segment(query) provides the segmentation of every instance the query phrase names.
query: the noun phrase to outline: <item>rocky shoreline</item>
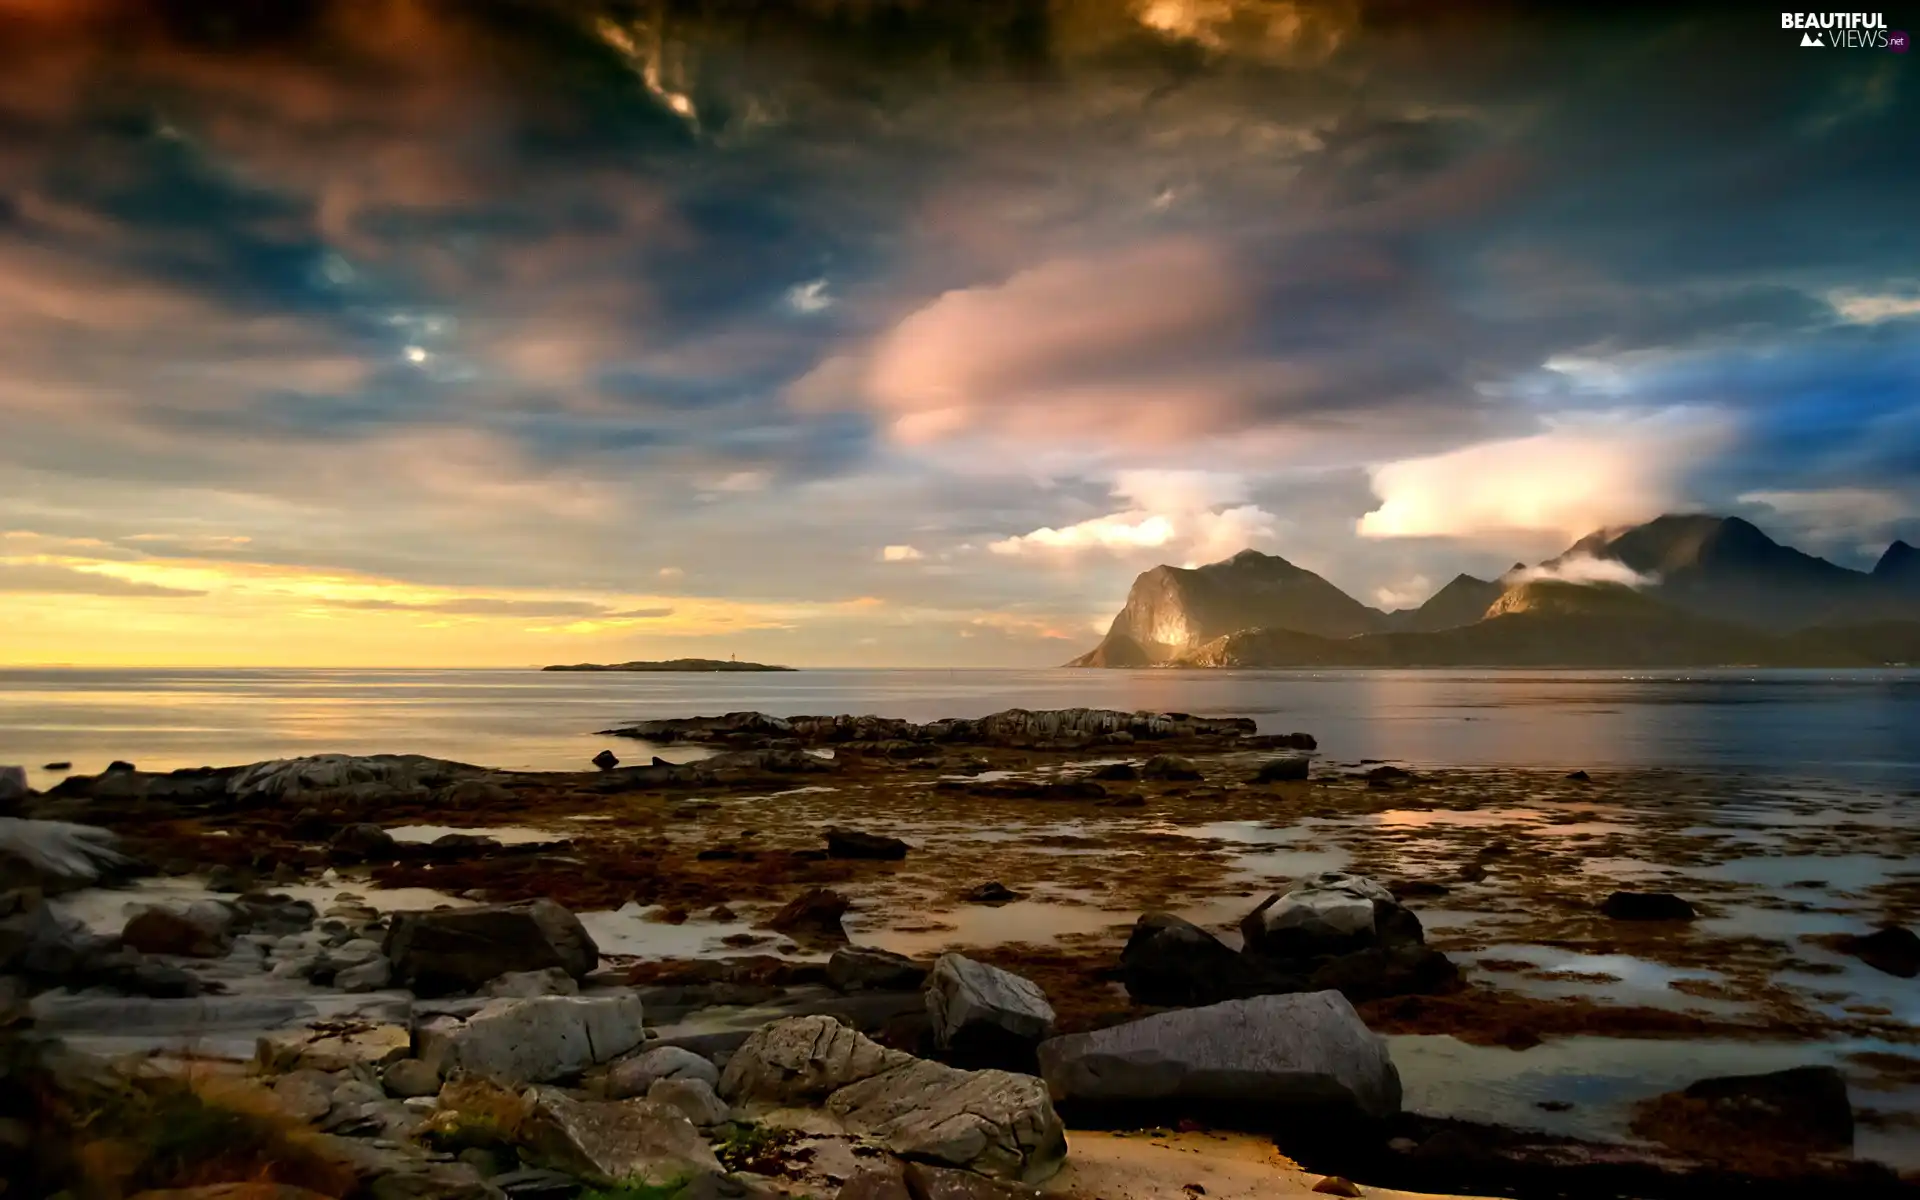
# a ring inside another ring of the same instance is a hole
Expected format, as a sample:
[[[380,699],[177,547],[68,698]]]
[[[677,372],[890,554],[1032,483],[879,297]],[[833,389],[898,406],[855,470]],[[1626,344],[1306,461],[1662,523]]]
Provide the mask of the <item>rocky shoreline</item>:
[[[1734,893],[1700,883],[1686,899],[1651,885],[1566,897],[1561,846],[1489,839],[1473,822],[1523,789],[1534,807],[1623,805],[1646,786],[1676,805],[1697,780],[1422,776],[1385,763],[1340,769],[1315,759],[1308,734],[1260,735],[1251,720],[1085,710],[1013,712],[963,722],[742,714],[646,723],[608,733],[712,752],[696,762],[626,765],[608,751],[586,772],[511,773],[411,756],[333,756],[155,774],[124,764],[37,793],[0,771],[0,982],[9,998],[6,1137],[52,1147],[48,1097],[128,1123],[155,1106],[255,1113],[306,1175],[272,1179],[335,1196],[562,1196],[628,1186],[622,1195],[911,1197],[1111,1194],[1115,1170],[1142,1196],[1193,1196],[1182,1163],[1204,1160],[1253,1194],[1389,1194],[1391,1188],[1515,1195],[1690,1195],[1710,1186],[1766,1196],[1843,1183],[1851,1194],[1912,1194],[1913,1180],[1854,1155],[1856,1123],[1886,1122],[1832,1065],[1694,1080],[1639,1105],[1632,1138],[1610,1142],[1408,1113],[1395,1047],[1407,1034],[1513,1048],[1593,1035],[1913,1044],[1903,1013],[1767,993],[1781,949],[1707,931]],[[1729,990],[1749,978],[1756,1000],[1688,1008],[1489,987],[1492,936],[1457,921],[1463,893],[1514,942],[1612,948],[1679,963],[1712,956]],[[1347,834],[1338,865],[1319,844],[1256,879],[1226,833],[1281,810],[1304,829],[1413,812],[1466,838],[1443,863],[1381,828]],[[98,1195],[219,1181],[133,1153],[123,1132],[114,1155],[70,1144],[21,1188],[85,1185]],[[1866,926],[1828,942],[1893,980],[1920,973],[1920,938]],[[1881,1050],[1873,1068],[1890,1081],[1920,1080],[1920,1060]],[[233,1180],[258,1179],[259,1161],[213,1155]],[[1276,1157],[1257,1169],[1237,1157],[1247,1137]],[[1878,909],[1897,919],[1906,891],[1894,886]]]

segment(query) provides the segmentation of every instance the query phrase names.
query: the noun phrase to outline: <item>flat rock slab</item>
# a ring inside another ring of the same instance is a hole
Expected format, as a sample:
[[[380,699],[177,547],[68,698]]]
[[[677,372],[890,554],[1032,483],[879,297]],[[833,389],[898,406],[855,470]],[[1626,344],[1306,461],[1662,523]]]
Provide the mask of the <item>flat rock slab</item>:
[[[876,1138],[897,1154],[963,1168],[995,1178],[1039,1183],[1057,1172],[1067,1153],[1064,1129],[1039,1078],[1002,1071],[964,1071],[935,1062],[911,1059],[906,1064],[835,1091],[827,1100],[827,1110],[851,1132]]]
[[[731,1103],[781,1106],[819,1102],[844,1087],[917,1060],[902,1052],[887,1049],[827,1015],[780,1019],[752,1033],[733,1054],[720,1078],[719,1094]]]
[[[580,1101],[554,1089],[537,1088],[531,1111],[519,1134],[529,1156],[541,1164],[596,1183],[622,1185],[637,1183],[657,1186],[704,1174],[722,1175],[723,1168],[689,1119],[672,1106],[645,1100]]]
[[[1039,1048],[1041,1069],[1055,1099],[1101,1103],[1182,1100],[1240,1105],[1316,1107],[1347,1104],[1369,1117],[1387,1118],[1401,1109],[1401,1083],[1383,1040],[1368,1030],[1350,1004],[1337,991],[1259,997],[1167,1013],[1107,1029],[1052,1039]]]
[[[561,1079],[631,1051],[644,1040],[643,1007],[638,997],[546,997],[493,1000],[464,1021],[444,1016],[431,1019],[419,1026],[419,1057],[446,1074],[457,1068],[507,1086]]]

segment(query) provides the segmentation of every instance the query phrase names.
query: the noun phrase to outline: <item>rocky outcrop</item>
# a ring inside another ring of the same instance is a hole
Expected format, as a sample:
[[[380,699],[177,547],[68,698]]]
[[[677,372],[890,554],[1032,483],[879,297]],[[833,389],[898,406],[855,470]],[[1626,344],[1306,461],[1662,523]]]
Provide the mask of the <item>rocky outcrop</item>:
[[[385,956],[392,962],[396,980],[423,997],[471,990],[504,973],[559,968],[578,979],[594,969],[598,962],[598,948],[576,917],[564,907],[547,899],[529,903],[394,914],[384,947]]]
[[[1344,997],[1332,991],[1281,996],[1265,996],[1167,1013],[1103,1030],[1052,1039],[1039,1047],[1041,1070],[1056,1100],[1103,1104],[1179,1100],[1257,1112],[1335,1108],[1382,1120],[1400,1111],[1401,1084],[1384,1042],[1369,1031]]]
[[[1067,666],[1142,666],[1168,662],[1180,653],[1237,630],[1253,628],[1285,629],[1330,638],[1346,638],[1383,629],[1384,615],[1355,601],[1323,578],[1279,558],[1247,549],[1227,560],[1192,569],[1160,565],[1138,576],[1100,647]]]
[[[224,790],[238,802],[249,804],[298,802],[311,803],[321,800],[359,800],[405,791],[424,790],[445,786],[461,778],[487,774],[483,768],[416,755],[378,755],[364,756],[326,754],[266,761],[244,767],[227,778]]]
[[[996,1178],[1037,1184],[1055,1174],[1066,1158],[1065,1130],[1050,1101],[1045,1083],[1031,1076],[996,1070],[964,1071],[935,1062],[916,1060],[836,1091],[827,1099],[827,1110],[850,1132],[876,1139],[897,1155],[963,1168]]]
[[[582,1101],[550,1088],[536,1089],[529,1114],[518,1133],[525,1157],[595,1184],[656,1187],[685,1181],[694,1174],[722,1174],[723,1168],[690,1120],[675,1107],[646,1100]]]
[[[648,1090],[645,1098],[654,1104],[667,1106],[679,1112],[698,1128],[705,1129],[720,1125],[730,1119],[731,1109],[716,1093],[711,1083],[698,1078],[663,1078],[655,1081]]]
[[[117,836],[107,829],[64,822],[0,817],[0,891],[27,886],[49,895],[94,885],[131,868],[134,861],[120,850]]]
[[[1039,1079],[1002,1071],[966,1071],[885,1048],[826,1016],[783,1019],[755,1031],[729,1060],[718,1091],[733,1104],[769,1108],[822,1104],[847,1132],[872,1137],[897,1154],[962,1167],[993,1177],[1037,1182],[1054,1174],[1065,1155],[1064,1130]]]
[[[492,1000],[465,1020],[450,1016],[432,1017],[417,1029],[418,1057],[446,1075],[457,1069],[508,1087],[562,1079],[632,1051],[645,1039],[642,1002],[635,996],[542,998]]]
[[[1179,714],[1074,708],[1036,711],[1012,709],[975,719],[949,719],[922,724],[896,718],[845,715],[778,718],[755,712],[651,721],[602,732],[663,744],[684,743],[752,747],[780,745],[865,747],[876,749],[894,744],[979,745],[1018,747],[1128,743],[1134,740],[1230,740],[1255,733],[1255,723],[1245,718],[1208,718]]]
[[[733,1103],[787,1106],[817,1103],[839,1089],[915,1060],[909,1055],[883,1047],[826,1015],[778,1020],[755,1031],[732,1055],[721,1077],[718,1094]]]

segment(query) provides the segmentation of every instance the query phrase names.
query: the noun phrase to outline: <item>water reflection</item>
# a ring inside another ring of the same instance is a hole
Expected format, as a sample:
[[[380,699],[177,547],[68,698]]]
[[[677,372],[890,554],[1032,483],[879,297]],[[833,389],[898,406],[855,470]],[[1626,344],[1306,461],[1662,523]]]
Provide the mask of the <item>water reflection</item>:
[[[158,770],[321,752],[414,752],[510,768],[582,768],[605,743],[590,731],[640,719],[750,709],[791,714],[868,712],[920,720],[979,715],[1009,707],[1052,708],[1080,705],[1255,716],[1264,732],[1309,729],[1332,760],[1375,758],[1422,764],[1582,767],[1701,766],[1920,785],[1920,752],[1909,731],[1920,726],[1920,671],[1543,671],[1219,672],[1015,670],[802,671],[789,674],[545,674],[530,670],[35,670],[0,670],[0,759],[36,765],[62,759],[90,772],[116,756]],[[652,752],[629,743],[613,743],[623,758]]]

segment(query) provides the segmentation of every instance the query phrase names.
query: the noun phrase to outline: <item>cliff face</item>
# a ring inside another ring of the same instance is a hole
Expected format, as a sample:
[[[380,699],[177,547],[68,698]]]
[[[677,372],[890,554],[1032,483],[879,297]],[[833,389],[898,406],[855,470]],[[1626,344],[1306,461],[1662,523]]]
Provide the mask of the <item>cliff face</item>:
[[[1139,575],[1101,645],[1069,666],[1144,666],[1167,662],[1183,651],[1220,636],[1247,628],[1285,629],[1340,639],[1383,628],[1384,615],[1359,603],[1320,576],[1279,558],[1247,549],[1228,560],[1193,569],[1159,566]]]

